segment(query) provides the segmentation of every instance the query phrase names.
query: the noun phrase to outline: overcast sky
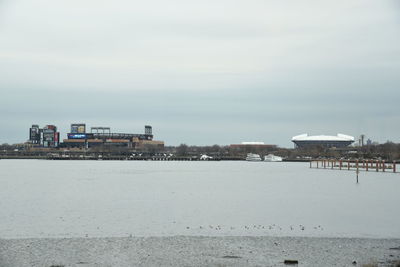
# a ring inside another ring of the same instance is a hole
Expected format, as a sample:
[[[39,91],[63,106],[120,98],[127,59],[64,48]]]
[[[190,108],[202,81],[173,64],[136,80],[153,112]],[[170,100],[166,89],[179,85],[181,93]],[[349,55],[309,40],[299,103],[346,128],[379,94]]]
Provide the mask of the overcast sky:
[[[258,0],[151,0],[147,1],[123,0],[104,1],[100,0],[0,0],[0,143],[14,143],[27,141],[30,124],[55,124],[60,128],[62,138],[66,138],[70,122],[84,122],[89,126],[110,126],[114,132],[144,132],[144,124],[152,125],[155,139],[165,141],[167,145],[187,144],[192,145],[230,144],[245,141],[259,141],[291,148],[291,137],[302,133],[335,135],[341,133],[357,136],[363,134],[375,141],[400,141],[400,0],[308,0],[302,1]]]

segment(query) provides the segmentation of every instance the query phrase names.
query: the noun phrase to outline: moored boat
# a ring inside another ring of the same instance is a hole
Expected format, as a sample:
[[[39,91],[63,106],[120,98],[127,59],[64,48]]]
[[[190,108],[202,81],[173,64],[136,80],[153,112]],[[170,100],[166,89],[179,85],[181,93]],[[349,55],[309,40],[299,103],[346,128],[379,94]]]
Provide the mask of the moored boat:
[[[276,156],[272,154],[269,154],[264,157],[264,161],[269,162],[280,162],[284,159],[282,157]]]
[[[246,159],[246,161],[262,161],[261,157],[259,156],[261,155],[250,153],[248,153]]]

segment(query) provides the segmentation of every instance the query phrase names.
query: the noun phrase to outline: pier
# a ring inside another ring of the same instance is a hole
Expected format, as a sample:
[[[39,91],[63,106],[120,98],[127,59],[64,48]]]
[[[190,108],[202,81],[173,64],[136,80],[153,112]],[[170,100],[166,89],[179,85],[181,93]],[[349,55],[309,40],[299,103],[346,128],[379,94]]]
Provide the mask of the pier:
[[[349,160],[327,159],[320,159],[316,160],[310,160],[310,168],[325,169],[345,170],[366,171],[383,172],[398,173],[398,169],[397,164],[399,163],[395,161],[389,162],[384,161],[386,160]]]

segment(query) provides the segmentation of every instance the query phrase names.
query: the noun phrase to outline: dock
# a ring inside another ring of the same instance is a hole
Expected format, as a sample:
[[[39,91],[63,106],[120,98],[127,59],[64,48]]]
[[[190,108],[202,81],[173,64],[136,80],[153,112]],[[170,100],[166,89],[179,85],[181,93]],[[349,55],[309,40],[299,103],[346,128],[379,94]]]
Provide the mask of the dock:
[[[364,171],[385,172],[398,173],[398,165],[399,163],[395,161],[387,162],[384,160],[349,160],[327,159],[319,159],[315,160],[310,160],[310,168],[324,169],[347,170]]]

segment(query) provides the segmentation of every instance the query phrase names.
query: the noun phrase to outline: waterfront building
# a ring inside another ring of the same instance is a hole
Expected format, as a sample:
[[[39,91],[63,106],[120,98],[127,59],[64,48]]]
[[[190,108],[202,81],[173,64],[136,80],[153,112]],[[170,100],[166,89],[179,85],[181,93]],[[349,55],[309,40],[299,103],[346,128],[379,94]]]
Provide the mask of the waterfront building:
[[[264,154],[273,151],[277,149],[277,145],[267,144],[263,143],[265,142],[243,142],[239,144],[232,144],[230,145],[230,149],[236,153],[243,154],[243,155],[249,153],[260,153]]]
[[[32,126],[29,130],[29,143],[35,145],[40,145],[41,143],[42,137],[41,139],[42,133],[42,129],[39,128],[39,125],[35,125],[37,124],[33,125]]]
[[[62,147],[89,148],[102,146],[103,147],[122,147],[136,149],[145,149],[147,148],[164,149],[164,141],[157,141],[153,140],[152,127],[146,124],[144,134],[126,133],[117,133],[111,132],[111,127],[90,127],[90,133],[86,132],[86,124],[75,124],[71,124],[71,131],[67,135],[67,139],[63,139]]]
[[[294,136],[291,141],[295,144],[295,147],[303,148],[307,147],[316,146],[320,146],[328,148],[337,147],[335,148],[346,147],[348,146],[354,142],[354,137],[352,136],[341,134],[337,134],[336,136],[322,135],[318,135],[310,136],[307,134],[301,134],[303,135]]]
[[[28,143],[32,144],[33,146],[40,147],[45,147],[54,148],[59,146],[59,136],[60,136],[56,126],[54,125],[46,125],[45,127],[41,128],[37,125],[35,124],[30,128],[29,133],[29,138]]]

